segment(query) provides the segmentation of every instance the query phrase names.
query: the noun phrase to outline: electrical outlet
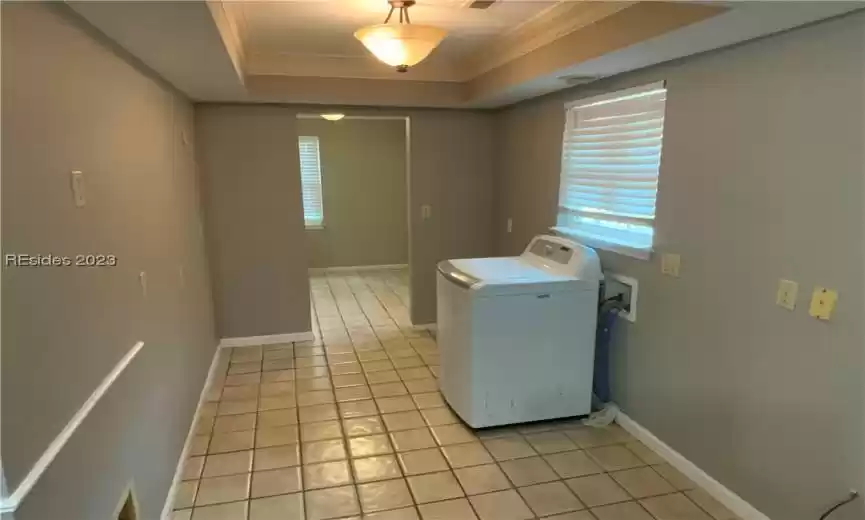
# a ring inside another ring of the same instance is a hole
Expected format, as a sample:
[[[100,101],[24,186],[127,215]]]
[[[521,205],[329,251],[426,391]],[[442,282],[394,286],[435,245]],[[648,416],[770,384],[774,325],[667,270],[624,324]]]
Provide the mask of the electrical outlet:
[[[795,310],[798,291],[798,283],[790,280],[780,279],[776,299],[776,304],[789,310]]]
[[[679,254],[669,253],[664,253],[662,256],[662,260],[661,269],[663,274],[674,277],[679,277],[681,259]]]
[[[821,287],[815,287],[812,296],[809,312],[811,316],[821,320],[829,320],[834,309],[837,299],[837,291]]]

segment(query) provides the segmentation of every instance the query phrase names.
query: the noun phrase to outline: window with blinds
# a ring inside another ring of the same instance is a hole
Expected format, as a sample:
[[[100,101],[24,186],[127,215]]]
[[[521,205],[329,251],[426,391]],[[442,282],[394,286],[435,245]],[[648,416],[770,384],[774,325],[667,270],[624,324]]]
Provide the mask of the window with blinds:
[[[556,231],[573,236],[585,244],[648,259],[653,244],[655,208],[663,137],[666,88],[662,82],[577,101],[566,106],[566,119],[563,142],[559,205]]]
[[[323,209],[319,144],[319,139],[315,136],[298,136],[298,142],[305,226],[308,228],[323,227]]]

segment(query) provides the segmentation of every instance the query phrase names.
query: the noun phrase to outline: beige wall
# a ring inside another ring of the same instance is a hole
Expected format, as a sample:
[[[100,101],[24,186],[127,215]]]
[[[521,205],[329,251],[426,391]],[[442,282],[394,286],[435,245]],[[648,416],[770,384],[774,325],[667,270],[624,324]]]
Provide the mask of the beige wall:
[[[64,6],[2,3],[2,221],[3,253],[57,254],[102,253],[117,255],[118,265],[112,268],[4,268],[2,274],[2,461],[8,488],[14,490],[45,450],[113,368],[139,340],[145,346],[95,406],[24,501],[15,516],[18,520],[111,519],[125,486],[134,482],[143,520],[158,518],[216,345],[214,333],[192,145],[193,125],[191,104],[87,34]],[[76,209],[71,196],[69,171],[84,171],[87,205]],[[146,298],[139,287],[139,272],[147,272]]]
[[[351,114],[406,117],[410,118],[409,253],[412,322],[418,324],[435,323],[435,266],[438,261],[449,258],[487,256],[493,252],[492,216],[493,212],[493,115],[478,111],[371,109],[266,105],[234,105],[204,104],[195,106],[205,190],[209,194],[208,213],[218,324],[223,324],[222,335],[243,336],[309,330],[308,251],[303,226],[297,146],[285,144],[297,142],[296,113],[335,111]],[[420,206],[426,204],[432,207],[431,219],[420,220]]]
[[[197,147],[205,196],[210,256],[212,267],[217,333],[223,338],[258,336],[307,332],[311,330],[308,290],[307,262],[308,250],[304,234],[294,110],[283,107],[226,105],[198,105],[196,109]]]
[[[637,323],[620,323],[614,346],[614,396],[632,418],[773,519],[811,520],[853,488],[865,488],[865,348],[863,285],[865,143],[865,14],[861,13],[759,41],[610,79],[588,89],[576,89],[518,105],[499,113],[497,239],[500,254],[517,254],[533,234],[544,232],[555,220],[564,103],[583,96],[666,79],[668,83],[667,113],[657,212],[656,255],[648,262],[602,253],[604,268],[636,277],[640,283]],[[815,284],[839,289],[841,299],[831,322],[818,322],[807,315],[807,300]],[[773,305],[779,277],[800,282],[799,307],[792,313]],[[657,252],[681,253],[681,278],[661,277]],[[839,520],[865,517],[862,501],[835,514]],[[513,233],[506,233],[506,218],[514,218]]]
[[[337,102],[356,106],[386,106],[390,107],[411,106],[450,107],[463,105],[466,101],[464,84],[456,82],[446,82],[374,79],[286,76],[278,75],[252,75],[247,77],[245,85],[247,89],[246,99],[251,102],[324,104]]]
[[[306,230],[309,241],[309,266],[314,268],[349,266],[408,264],[406,121],[402,119],[345,119],[333,122],[318,118],[297,120],[298,135],[318,136],[319,140],[324,210],[324,228]]]
[[[486,112],[454,111],[410,111],[411,119],[410,227],[411,255],[410,263],[411,315],[413,324],[435,323],[436,319],[436,264],[444,259],[492,256],[494,249],[493,218],[493,158],[497,150],[493,142],[494,128],[492,115]],[[425,204],[432,206],[432,218],[425,220],[420,219],[420,207]]]

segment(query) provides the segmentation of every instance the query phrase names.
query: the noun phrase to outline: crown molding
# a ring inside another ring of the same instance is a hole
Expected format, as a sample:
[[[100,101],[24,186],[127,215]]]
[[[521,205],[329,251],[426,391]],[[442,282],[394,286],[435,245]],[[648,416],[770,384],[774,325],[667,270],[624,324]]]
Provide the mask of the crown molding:
[[[427,61],[411,69],[410,74],[394,74],[392,70],[366,55],[360,56],[291,53],[247,52],[243,57],[244,72],[247,76],[272,75],[358,79],[377,79],[451,82],[467,81],[532,52],[569,34],[628,8],[638,2],[577,2],[566,0],[559,1],[495,38],[481,49],[466,58],[444,58],[436,60],[435,52]],[[233,46],[243,51],[246,34],[244,13],[242,9],[230,9],[227,3],[222,10],[230,23],[226,24],[230,29]],[[223,4],[220,0],[207,0],[214,3]],[[472,2],[467,0],[464,7]]]
[[[242,13],[239,9],[233,8],[232,4],[224,2],[223,0],[206,0],[206,4],[210,12],[225,49],[229,56],[236,72],[241,79],[244,77],[245,69],[245,46],[244,33],[242,32],[240,23],[241,19],[238,13]]]
[[[505,92],[522,84],[529,83],[539,78],[560,74],[576,65],[679,29],[688,25],[711,18],[727,10],[724,6],[704,4],[673,2],[648,2],[644,1],[631,4],[627,7],[555,40],[546,45],[475,77],[466,83],[468,99],[480,99],[493,96],[497,92]]]
[[[463,80],[449,60],[432,59],[412,68],[407,73],[397,73],[390,67],[367,55],[335,55],[329,54],[263,53],[247,55],[245,72],[247,76],[267,76],[314,77],[354,79],[374,79],[391,80],[399,82],[414,81],[456,82]]]
[[[503,34],[479,51],[474,53],[459,65],[465,81],[471,79],[530,53],[578,30],[604,19],[632,6],[639,2],[581,2],[561,1]]]

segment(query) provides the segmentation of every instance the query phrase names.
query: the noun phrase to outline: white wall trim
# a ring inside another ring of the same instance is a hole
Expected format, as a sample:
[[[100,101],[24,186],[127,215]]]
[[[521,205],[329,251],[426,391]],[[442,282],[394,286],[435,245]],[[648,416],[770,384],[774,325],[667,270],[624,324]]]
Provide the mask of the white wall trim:
[[[645,428],[625,414],[620,412],[616,420],[623,429],[639,440],[663,458],[672,466],[710,494],[714,498],[743,520],[770,520],[770,518],[755,508],[732,491],[706,473],[696,465],[662,441]]]
[[[416,330],[432,331],[433,332],[437,331],[437,323],[429,323],[425,324],[412,324],[412,328]]]
[[[14,509],[7,509],[7,506],[6,502],[8,494],[7,484],[5,478],[5,473],[2,468],[2,461],[0,461],[0,514],[5,513],[10,513],[14,511]]]
[[[357,271],[390,270],[408,269],[408,264],[384,264],[382,265],[347,266],[330,267],[324,268],[309,268],[309,274],[341,273]]]
[[[94,407],[142,349],[144,345],[144,341],[139,341],[130,349],[101,382],[39,458],[15,490],[7,497],[3,497],[0,506],[0,513],[10,513],[16,510],[78,428],[87,417]]]
[[[220,351],[218,347],[214,352],[206,380],[202,388],[193,418],[189,428],[183,448],[177,464],[173,479],[160,517],[161,520],[171,520],[173,502],[177,491],[177,487],[181,481],[184,461],[188,458],[189,451],[192,440],[194,436],[195,425],[197,424],[202,404],[205,402],[207,391],[211,386],[216,376]]]
[[[219,348],[240,347],[295,342],[314,340],[314,333],[310,331],[308,332],[258,336],[222,338],[219,343]]]

